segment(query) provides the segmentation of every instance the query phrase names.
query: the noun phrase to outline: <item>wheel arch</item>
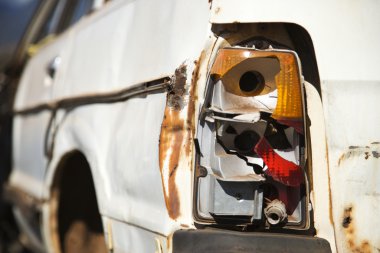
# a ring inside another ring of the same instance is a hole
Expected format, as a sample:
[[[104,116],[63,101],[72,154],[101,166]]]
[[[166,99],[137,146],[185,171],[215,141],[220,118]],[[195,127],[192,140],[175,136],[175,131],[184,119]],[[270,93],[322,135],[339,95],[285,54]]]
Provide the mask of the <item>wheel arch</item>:
[[[104,236],[104,231],[101,216],[99,210],[99,201],[94,178],[95,174],[89,161],[84,153],[78,149],[73,149],[63,154],[60,158],[52,173],[49,190],[49,199],[44,217],[44,226],[45,236],[48,242],[49,249],[55,252],[77,252],[66,246],[76,244],[66,242],[78,239],[85,235],[82,233],[87,233],[94,237],[89,244],[91,249],[91,243],[97,244],[101,247],[105,247]],[[79,247],[86,247],[84,240],[76,243]],[[85,251],[81,248],[78,252]]]

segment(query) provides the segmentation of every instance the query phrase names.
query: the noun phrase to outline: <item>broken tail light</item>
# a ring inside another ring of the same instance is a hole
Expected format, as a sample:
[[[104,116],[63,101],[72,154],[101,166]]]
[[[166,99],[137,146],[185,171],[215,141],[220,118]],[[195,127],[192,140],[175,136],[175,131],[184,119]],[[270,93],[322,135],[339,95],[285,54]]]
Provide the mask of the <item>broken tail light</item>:
[[[236,216],[236,222],[244,220],[253,223],[263,219],[265,210],[286,210],[286,217],[278,218],[285,223],[299,224],[303,222],[302,211],[304,207],[302,203],[305,180],[304,165],[304,124],[300,69],[297,56],[293,51],[271,49],[265,50],[237,47],[219,49],[210,71],[206,97],[198,129],[198,140],[200,148],[198,166],[203,172],[197,179],[197,212],[201,217],[219,222],[232,222]],[[268,207],[269,203],[283,203],[284,207]],[[272,217],[266,212],[264,217]]]
[[[302,131],[303,121],[303,109],[302,102],[301,83],[298,62],[295,54],[289,51],[270,51],[247,50],[231,48],[220,50],[210,72],[211,75],[215,75],[219,79],[223,80],[226,91],[230,92],[235,95],[247,97],[258,96],[267,94],[277,88],[277,99],[276,106],[272,112],[272,118],[289,125],[295,126],[297,130]]]
[[[261,104],[267,108],[262,109],[252,106],[252,110],[257,109],[258,113],[262,111],[271,113],[271,118],[279,123],[292,127],[299,133],[303,133],[303,111],[301,89],[300,76],[296,56],[289,51],[262,51],[237,48],[220,49],[211,70],[210,74],[221,80],[226,91],[234,95],[245,97],[247,99],[254,97],[262,97]],[[271,146],[264,135],[260,141],[257,139],[251,143],[254,147],[252,151],[257,153],[264,161],[269,170],[269,174],[276,180],[288,185],[299,185],[303,180],[302,170],[297,164],[282,157]],[[249,134],[242,138],[241,134],[236,137],[249,142]],[[273,109],[274,100],[276,100],[276,105]],[[239,105],[235,107],[239,110]],[[256,132],[251,131],[251,135]]]

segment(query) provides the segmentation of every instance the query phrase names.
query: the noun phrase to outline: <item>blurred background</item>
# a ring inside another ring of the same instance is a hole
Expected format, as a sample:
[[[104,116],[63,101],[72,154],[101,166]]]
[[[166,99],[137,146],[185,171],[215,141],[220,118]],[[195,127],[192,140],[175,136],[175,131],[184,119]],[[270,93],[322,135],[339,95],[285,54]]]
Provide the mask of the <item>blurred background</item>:
[[[3,70],[12,60],[12,58],[23,35],[41,0],[0,0],[0,65],[0,69]]]
[[[0,178],[1,186],[0,191],[1,195],[0,202],[0,253],[27,253],[28,251],[23,247],[22,240],[16,225],[11,211],[11,207],[3,197],[3,190],[4,184],[9,174],[11,166],[10,150],[11,150],[10,140],[11,132],[10,130],[11,124],[9,112],[12,99],[11,79],[18,76],[23,64],[15,63],[17,56],[17,50],[28,27],[41,1],[39,0],[0,0],[0,107]]]
[[[90,12],[92,7],[96,5],[96,0],[0,0],[0,187],[0,253],[30,253],[23,247],[28,243],[26,238],[19,234],[19,231],[15,222],[10,205],[4,196],[4,191],[11,167],[11,136],[12,122],[11,117],[12,107],[15,91],[23,69],[28,59],[36,53],[41,47],[75,23],[83,16]]]

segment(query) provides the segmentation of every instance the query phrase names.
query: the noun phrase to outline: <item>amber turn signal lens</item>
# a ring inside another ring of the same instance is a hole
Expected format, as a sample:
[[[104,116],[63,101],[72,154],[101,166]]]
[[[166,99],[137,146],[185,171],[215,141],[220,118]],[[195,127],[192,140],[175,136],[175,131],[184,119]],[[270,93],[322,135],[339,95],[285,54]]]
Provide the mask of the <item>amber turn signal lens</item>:
[[[302,103],[301,80],[297,57],[294,52],[286,50],[260,50],[241,48],[224,48],[219,51],[210,72],[215,77],[222,80],[226,77],[228,84],[224,86],[226,90],[236,95],[245,96],[252,96],[263,95],[262,91],[266,85],[265,80],[257,69],[249,69],[250,64],[254,68],[260,66],[251,61],[246,61],[252,59],[277,59],[280,66],[280,70],[275,72],[274,80],[277,91],[277,104],[271,116],[280,121],[302,121],[303,116]],[[244,72],[241,76],[232,77],[228,75],[243,62],[245,63]],[[230,87],[232,82],[228,82],[231,78],[235,78],[234,87]]]

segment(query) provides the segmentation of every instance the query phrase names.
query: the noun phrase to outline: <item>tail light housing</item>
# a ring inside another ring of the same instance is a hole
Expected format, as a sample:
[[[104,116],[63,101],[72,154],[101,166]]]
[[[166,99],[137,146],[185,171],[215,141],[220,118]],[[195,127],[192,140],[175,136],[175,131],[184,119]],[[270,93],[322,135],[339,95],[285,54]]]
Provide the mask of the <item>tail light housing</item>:
[[[196,193],[196,216],[199,221],[226,224],[250,224],[264,228],[279,227],[293,227],[304,228],[307,220],[306,214],[305,187],[307,180],[305,165],[304,113],[301,70],[298,57],[294,51],[273,49],[263,50],[241,47],[230,47],[219,50],[209,71],[209,77],[202,111],[198,127],[198,135],[199,151],[197,155]]]

